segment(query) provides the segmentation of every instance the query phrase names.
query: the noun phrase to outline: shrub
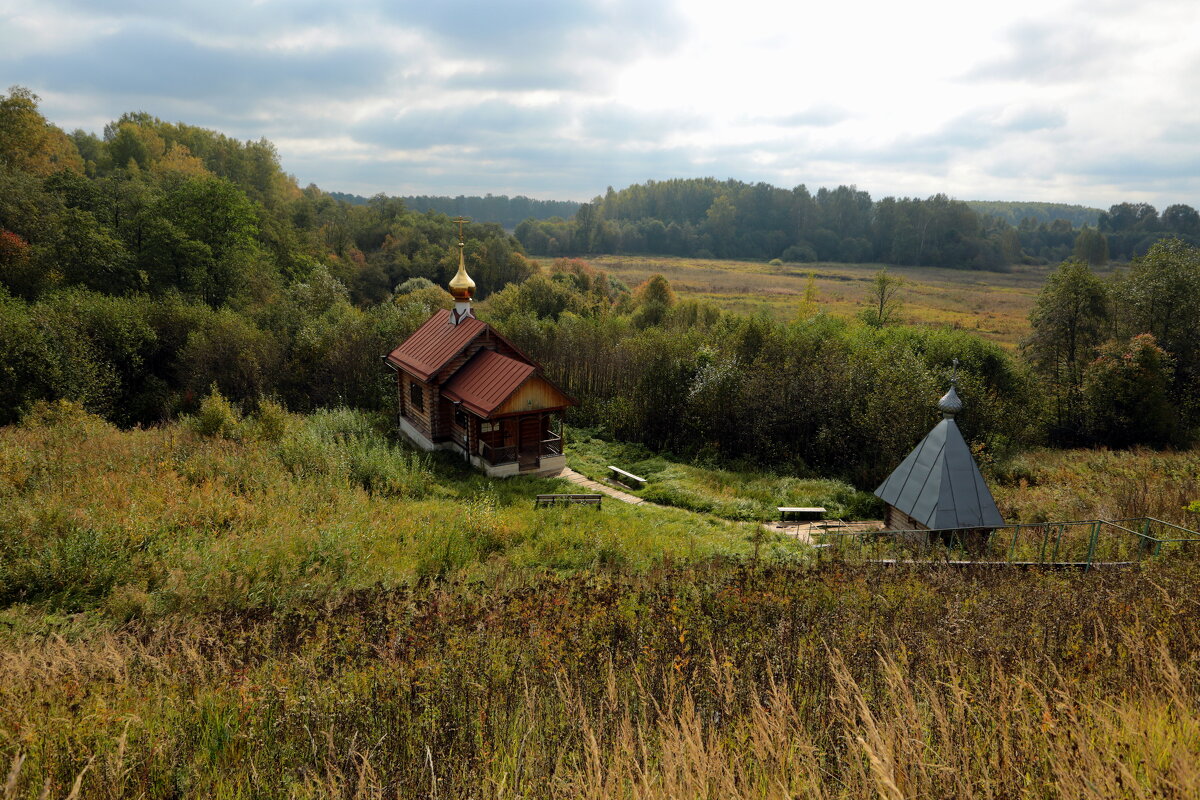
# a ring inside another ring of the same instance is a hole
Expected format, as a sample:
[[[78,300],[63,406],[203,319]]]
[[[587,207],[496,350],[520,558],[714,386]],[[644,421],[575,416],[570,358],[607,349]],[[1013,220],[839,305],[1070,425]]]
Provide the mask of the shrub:
[[[395,287],[395,294],[408,294],[421,289],[437,288],[435,284],[427,278],[421,277],[414,277],[408,279]]]
[[[202,402],[198,413],[191,421],[191,429],[200,435],[210,438],[239,439],[241,434],[241,416],[237,410],[218,390],[214,383],[209,394]]]
[[[270,400],[261,400],[252,421],[252,429],[254,438],[264,441],[277,443],[282,440],[291,423],[291,415],[279,404]]]
[[[52,428],[59,427],[85,428],[96,426],[106,427],[109,425],[100,417],[90,413],[80,403],[70,400],[61,399],[53,401],[40,400],[34,403],[28,412],[22,417],[21,424],[27,428],[42,427]]]

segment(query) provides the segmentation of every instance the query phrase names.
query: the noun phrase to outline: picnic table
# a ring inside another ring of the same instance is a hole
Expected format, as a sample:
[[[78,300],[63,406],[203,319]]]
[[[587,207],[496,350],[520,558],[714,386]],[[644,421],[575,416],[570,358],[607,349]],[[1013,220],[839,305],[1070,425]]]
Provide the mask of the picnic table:
[[[780,514],[781,521],[786,521],[791,514],[797,520],[819,520],[823,518],[827,510],[823,507],[776,507]]]

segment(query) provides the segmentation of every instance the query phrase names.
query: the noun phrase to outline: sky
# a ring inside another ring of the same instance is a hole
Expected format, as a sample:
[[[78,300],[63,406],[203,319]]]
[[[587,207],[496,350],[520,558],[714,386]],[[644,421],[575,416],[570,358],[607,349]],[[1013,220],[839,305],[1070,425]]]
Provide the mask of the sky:
[[[959,199],[1042,200],[1102,207],[1124,201],[1200,204],[1200,4],[1194,0],[1008,0],[1004,3],[722,0],[577,0],[322,0],[0,0],[0,88],[20,84],[40,95],[43,114],[66,130],[94,131],[129,110],[210,128],[241,139],[271,139],[285,169],[302,184],[361,194],[503,194],[578,200],[651,179],[710,176],[809,188],[853,184],[877,197],[946,194]]]

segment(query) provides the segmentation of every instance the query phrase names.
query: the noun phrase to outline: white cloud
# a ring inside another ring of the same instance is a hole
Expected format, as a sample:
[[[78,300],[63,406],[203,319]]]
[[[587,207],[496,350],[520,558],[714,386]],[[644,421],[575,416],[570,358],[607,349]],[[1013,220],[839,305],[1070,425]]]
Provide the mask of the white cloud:
[[[701,175],[815,185],[854,183],[880,197],[887,194],[1058,200],[1104,206],[1124,199],[1200,204],[1200,114],[1192,100],[1200,86],[1200,5],[1188,0],[1158,0],[1136,4],[1106,0],[1011,0],[1000,7],[940,0],[912,2],[779,3],[769,0],[639,3],[631,0],[396,3],[385,0],[261,0],[250,5],[223,0],[181,2],[53,0],[0,0],[0,72],[43,95],[45,113],[65,127],[97,128],[126,110],[143,110],[243,137],[275,139],[286,170],[330,189],[424,193],[503,192],[583,199],[614,186],[655,178]]]

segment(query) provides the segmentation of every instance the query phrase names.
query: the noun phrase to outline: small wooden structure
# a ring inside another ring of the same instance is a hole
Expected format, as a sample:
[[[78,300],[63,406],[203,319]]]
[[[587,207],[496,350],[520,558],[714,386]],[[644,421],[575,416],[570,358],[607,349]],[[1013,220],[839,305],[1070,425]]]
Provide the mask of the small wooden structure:
[[[885,527],[890,530],[943,532],[941,538],[946,538],[951,533],[965,543],[982,543],[992,531],[1005,523],[964,439],[956,424],[955,415],[963,408],[952,379],[952,386],[937,404],[944,417],[873,493],[886,503]]]
[[[635,475],[627,471],[609,464],[608,468],[612,474],[612,479],[631,488],[638,489],[644,488],[647,479]]]
[[[535,508],[566,503],[569,504],[593,504],[599,511],[603,495],[599,494],[538,494],[535,499]]]
[[[425,450],[444,449],[460,451],[463,457],[490,476],[556,474],[566,466],[560,413],[577,403],[544,375],[541,367],[495,330],[475,317],[471,305],[475,282],[466,273],[461,224],[467,220],[460,218],[460,265],[449,286],[455,300],[455,309],[438,311],[384,359],[387,365],[396,371],[399,429],[413,442]]]

